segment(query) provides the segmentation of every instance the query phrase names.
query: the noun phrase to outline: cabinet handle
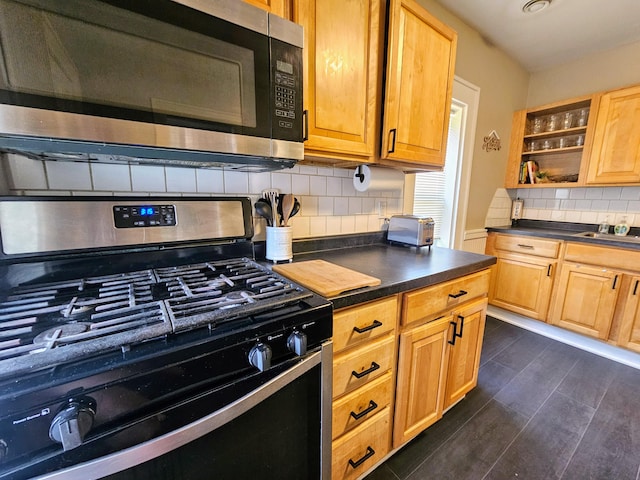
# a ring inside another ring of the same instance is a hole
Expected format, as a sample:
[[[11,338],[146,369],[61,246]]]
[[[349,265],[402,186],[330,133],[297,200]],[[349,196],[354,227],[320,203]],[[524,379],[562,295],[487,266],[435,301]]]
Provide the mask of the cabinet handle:
[[[549,264],[548,267],[547,273],[547,277],[550,277],[551,275],[552,268],[552,264]]]
[[[304,130],[303,142],[308,140],[309,138],[309,131],[308,116],[309,112],[308,110],[304,110],[303,112],[303,116]]]
[[[450,325],[453,325],[453,334],[451,340],[448,340],[448,343],[455,346],[456,338],[462,338],[463,334],[464,322],[464,317],[458,314],[458,318],[460,321],[459,327],[460,325],[459,332],[458,331],[458,323],[453,321],[450,322]]]
[[[395,149],[396,137],[397,129],[394,128],[389,131],[389,135],[392,135],[391,147],[392,148],[388,149],[388,153],[394,153]]]
[[[448,296],[455,299],[456,298],[458,298],[467,294],[469,292],[462,290],[460,290],[459,293],[455,294],[449,294]]]
[[[383,323],[377,320],[374,320],[372,324],[368,326],[361,328],[357,327],[353,327],[353,331],[357,332],[357,333],[361,334],[379,327],[383,325]]]
[[[640,280],[636,280],[633,292],[632,296],[633,295],[635,296],[637,294],[638,286],[640,282]]]
[[[359,413],[351,412],[350,413],[351,416],[356,420],[358,420],[369,413],[376,409],[379,406],[372,400],[370,400],[369,405],[368,407]]]
[[[352,375],[359,379],[375,371],[380,368],[380,364],[379,366],[376,362],[371,362],[371,366],[370,368],[359,373],[354,370],[353,372],[352,370]]]
[[[615,290],[617,284],[618,276],[619,275],[615,275],[612,286],[612,289]]]
[[[368,459],[375,454],[375,451],[369,446],[368,445],[367,450],[367,451],[363,457],[356,461],[355,462],[351,459],[349,459],[348,463],[354,469],[358,467]]]
[[[523,244],[517,244],[518,247],[526,249],[534,249],[534,247],[533,245]]]

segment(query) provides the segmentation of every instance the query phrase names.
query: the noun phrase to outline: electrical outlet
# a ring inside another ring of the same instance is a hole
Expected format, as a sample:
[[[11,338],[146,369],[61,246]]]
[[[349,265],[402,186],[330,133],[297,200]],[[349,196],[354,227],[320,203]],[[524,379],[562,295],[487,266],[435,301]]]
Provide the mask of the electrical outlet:
[[[385,201],[377,201],[376,204],[376,208],[379,218],[384,218],[388,215],[386,215],[387,211],[387,202]]]

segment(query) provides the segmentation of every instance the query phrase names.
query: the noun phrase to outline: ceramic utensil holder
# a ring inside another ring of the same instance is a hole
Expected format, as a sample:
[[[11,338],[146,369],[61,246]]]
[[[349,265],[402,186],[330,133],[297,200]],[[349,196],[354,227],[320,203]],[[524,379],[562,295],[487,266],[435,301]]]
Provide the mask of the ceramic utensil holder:
[[[281,261],[287,261],[291,260],[293,256],[292,247],[292,227],[272,227],[266,226],[266,258],[274,262]]]

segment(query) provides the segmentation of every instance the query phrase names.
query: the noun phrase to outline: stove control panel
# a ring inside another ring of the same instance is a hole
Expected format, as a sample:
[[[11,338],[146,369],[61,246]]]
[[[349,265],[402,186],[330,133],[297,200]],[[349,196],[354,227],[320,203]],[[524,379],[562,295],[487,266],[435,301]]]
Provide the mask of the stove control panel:
[[[172,226],[176,225],[175,205],[144,205],[117,205],[113,207],[114,223],[116,228],[132,228],[143,227]]]

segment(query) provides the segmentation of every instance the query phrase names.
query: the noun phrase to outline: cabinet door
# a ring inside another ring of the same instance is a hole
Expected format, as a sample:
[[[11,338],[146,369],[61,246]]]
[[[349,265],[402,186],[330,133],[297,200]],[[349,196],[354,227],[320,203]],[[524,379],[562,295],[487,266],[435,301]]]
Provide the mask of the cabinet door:
[[[620,331],[618,343],[619,346],[640,352],[640,276],[634,276],[631,280],[631,284],[624,311]]]
[[[493,305],[539,320],[546,320],[557,262],[546,258],[501,253],[494,267],[489,295],[489,302]]]
[[[287,19],[291,19],[291,0],[243,0],[246,2],[258,7]]]
[[[624,89],[607,93],[603,95],[599,106],[593,145],[588,171],[587,184],[596,184],[640,183],[640,86]]]
[[[384,31],[383,6],[379,0],[361,0],[345,2],[341,0],[301,0],[295,3],[294,20],[304,27],[305,46],[304,51],[304,107],[307,112],[308,139],[305,143],[305,155],[361,161],[369,161],[375,154],[379,124],[380,108],[382,35]]]
[[[447,334],[452,317],[447,316],[400,334],[397,389],[393,441],[394,448],[399,447],[442,417],[444,392],[447,373]]]
[[[406,162],[420,165],[443,166],[448,130],[457,38],[456,32],[431,15],[414,0],[391,0],[389,15],[389,35],[382,143],[381,158]]]
[[[462,398],[477,385],[478,372],[486,317],[487,300],[483,299],[468,305],[453,313],[453,322],[450,326],[449,333],[449,360],[445,393],[444,409],[448,408]]]
[[[567,263],[563,263],[560,276],[558,291],[551,318],[551,323],[561,327],[600,339],[607,339],[612,321],[621,280],[621,273],[606,268]]]

